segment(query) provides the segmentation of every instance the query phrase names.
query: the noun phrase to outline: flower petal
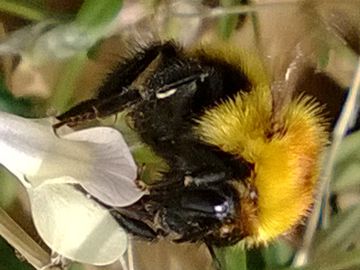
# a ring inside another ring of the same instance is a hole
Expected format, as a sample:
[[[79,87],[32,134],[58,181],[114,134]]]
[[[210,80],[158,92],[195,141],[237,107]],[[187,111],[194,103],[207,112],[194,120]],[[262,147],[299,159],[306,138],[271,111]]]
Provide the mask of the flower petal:
[[[135,185],[135,181],[137,174],[137,168],[127,145],[120,133],[115,129],[103,127],[97,127],[95,128],[87,129],[68,134],[63,138],[80,141],[89,141],[94,143],[92,150],[91,171],[87,179],[82,179],[79,183],[92,195],[103,202],[108,205],[122,207],[132,204],[142,197],[144,193]]]
[[[126,234],[105,208],[101,206],[96,202],[86,197],[86,195],[72,186],[65,184],[45,184],[33,189],[28,190],[30,199],[33,218],[37,231],[44,241],[51,249],[59,254],[72,260],[84,263],[96,265],[104,265],[109,264],[119,259],[126,250],[127,246],[127,239]]]
[[[81,185],[92,195],[106,204],[120,207],[130,205],[139,199],[144,193],[135,186],[136,173],[136,166],[127,145],[118,131],[107,127],[97,127],[71,133],[61,138],[57,137],[54,133],[49,119],[32,120],[5,113],[0,111],[0,119],[2,123],[0,127],[0,162],[22,180],[21,173],[29,183],[22,181],[28,188],[29,184],[34,188],[43,184],[56,183],[77,183]]]
[[[16,175],[20,174],[32,176],[36,174],[40,167],[45,154],[45,153],[50,152],[55,141],[53,136],[49,136],[51,129],[51,124],[44,121],[34,121],[10,114],[4,112],[0,112],[0,119],[1,123],[0,128],[0,163]]]

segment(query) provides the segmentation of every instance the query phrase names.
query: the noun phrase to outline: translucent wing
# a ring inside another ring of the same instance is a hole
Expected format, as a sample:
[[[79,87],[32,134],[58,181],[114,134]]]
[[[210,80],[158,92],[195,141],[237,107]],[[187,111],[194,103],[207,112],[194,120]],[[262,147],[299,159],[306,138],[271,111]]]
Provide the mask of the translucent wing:
[[[354,58],[350,54],[359,52],[359,46],[360,34],[359,30],[360,20],[354,11],[358,9],[359,1],[347,1],[343,3],[339,1],[299,1],[291,4],[274,3],[273,8],[258,8],[256,13],[260,31],[257,45],[264,56],[263,59],[267,64],[272,83],[273,107],[275,121],[280,117],[281,109],[298,95],[306,94],[315,97],[318,102],[326,105],[327,116],[334,124],[338,116],[346,94],[345,88],[351,84],[351,77],[355,69]]]

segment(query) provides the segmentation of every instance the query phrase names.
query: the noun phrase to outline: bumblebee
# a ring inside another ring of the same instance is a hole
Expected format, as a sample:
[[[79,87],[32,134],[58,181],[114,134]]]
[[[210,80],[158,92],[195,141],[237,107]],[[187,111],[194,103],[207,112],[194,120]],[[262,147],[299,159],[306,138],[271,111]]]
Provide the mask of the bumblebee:
[[[168,170],[162,172],[159,181],[146,187],[149,193],[132,206],[112,211],[119,223],[130,233],[143,239],[153,240],[163,236],[177,242],[203,242],[210,246],[224,246],[233,245],[244,239],[248,245],[264,244],[291,230],[309,214],[314,200],[314,191],[319,173],[320,157],[328,141],[328,123],[325,116],[327,110],[315,98],[303,93],[299,89],[291,92],[291,98],[286,102],[277,98],[265,68],[258,58],[247,52],[223,43],[206,44],[190,49],[184,49],[173,41],[156,43],[137,51],[132,57],[121,63],[108,75],[95,98],[84,101],[57,117],[60,122],[53,127],[58,128],[63,125],[76,126],[85,121],[97,118],[104,118],[122,111],[126,112],[130,125],[146,145],[167,164]],[[316,80],[335,89],[339,88],[332,80],[322,74],[317,74]],[[280,89],[287,95],[287,89]]]

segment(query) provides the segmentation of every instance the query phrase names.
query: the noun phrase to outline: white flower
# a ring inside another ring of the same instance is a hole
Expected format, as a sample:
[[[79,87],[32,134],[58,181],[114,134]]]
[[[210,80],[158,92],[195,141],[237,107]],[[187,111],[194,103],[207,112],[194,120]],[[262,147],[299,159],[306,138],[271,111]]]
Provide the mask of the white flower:
[[[144,193],[135,186],[136,167],[128,148],[120,133],[114,129],[103,127],[98,127],[74,132],[59,138],[54,133],[49,119],[32,120],[0,112],[0,163],[20,179],[27,189],[29,195],[34,223],[40,235],[52,250],[67,258],[84,263],[99,265],[109,264],[116,260],[125,252],[127,243],[126,234],[109,213],[106,208],[79,190],[74,184],[80,185],[93,197],[107,205],[121,207],[129,205],[139,200]]]

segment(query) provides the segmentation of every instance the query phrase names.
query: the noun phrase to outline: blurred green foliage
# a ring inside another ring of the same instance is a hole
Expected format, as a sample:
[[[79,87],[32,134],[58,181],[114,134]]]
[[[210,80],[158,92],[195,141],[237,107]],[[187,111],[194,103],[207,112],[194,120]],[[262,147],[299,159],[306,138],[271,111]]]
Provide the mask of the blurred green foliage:
[[[116,0],[101,1],[91,0],[85,0],[76,17],[75,18],[74,22],[82,27],[89,35],[93,35],[96,37],[101,38],[103,33],[108,25],[116,16],[119,12],[122,6],[122,0]],[[68,62],[64,72],[61,76],[58,81],[59,82],[55,90],[55,93],[52,99],[51,105],[59,111],[63,111],[69,107],[72,96],[75,89],[75,82],[82,70],[87,60],[87,50],[84,50],[76,55]],[[94,39],[94,44],[95,46],[99,39]]]

